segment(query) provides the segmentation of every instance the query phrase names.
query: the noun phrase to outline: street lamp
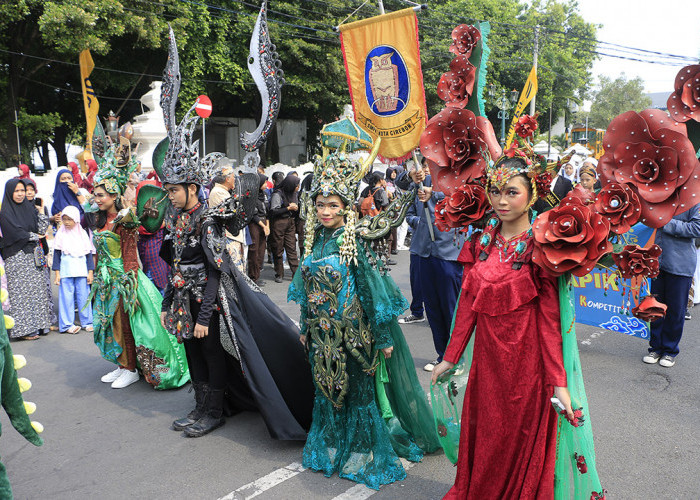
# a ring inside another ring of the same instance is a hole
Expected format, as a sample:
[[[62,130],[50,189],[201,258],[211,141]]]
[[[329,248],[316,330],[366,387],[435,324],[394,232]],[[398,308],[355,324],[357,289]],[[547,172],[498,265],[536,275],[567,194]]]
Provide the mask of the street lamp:
[[[500,143],[503,148],[505,145],[506,140],[505,133],[505,124],[507,119],[509,119],[509,115],[508,111],[512,106],[512,104],[516,103],[518,98],[518,94],[517,90],[512,90],[510,93],[510,98],[506,98],[506,92],[505,88],[501,88],[501,96],[496,99],[494,104],[499,110],[498,117],[501,121],[501,136]],[[491,84],[489,87],[489,96],[493,99],[496,95],[495,85]]]

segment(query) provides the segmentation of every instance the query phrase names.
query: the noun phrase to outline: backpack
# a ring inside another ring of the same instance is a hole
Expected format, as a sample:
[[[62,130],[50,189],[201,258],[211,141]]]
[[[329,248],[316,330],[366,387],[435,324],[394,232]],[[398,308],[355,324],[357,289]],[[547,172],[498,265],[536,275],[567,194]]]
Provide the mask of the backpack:
[[[371,190],[369,194],[361,201],[360,209],[362,216],[368,216],[373,217],[379,214],[380,210],[377,209],[375,204],[374,195],[379,188],[375,188],[374,190]]]

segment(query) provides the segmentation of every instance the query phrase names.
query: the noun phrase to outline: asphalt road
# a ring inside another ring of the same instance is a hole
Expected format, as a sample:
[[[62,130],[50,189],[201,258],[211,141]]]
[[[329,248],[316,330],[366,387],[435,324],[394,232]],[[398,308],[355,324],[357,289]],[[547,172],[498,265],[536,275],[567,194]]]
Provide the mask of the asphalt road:
[[[29,364],[19,372],[34,383],[24,398],[39,405],[32,418],[45,425],[44,446],[36,449],[12,429],[4,411],[0,418],[4,432],[0,440],[0,451],[17,499],[122,499],[126,498],[195,499],[241,498],[318,500],[323,499],[432,499],[444,496],[454,478],[455,470],[441,452],[430,456],[408,470],[408,478],[374,493],[349,481],[300,469],[302,443],[273,441],[258,414],[246,413],[230,418],[224,427],[200,439],[188,439],[169,429],[170,422],[190,410],[193,396],[185,389],[158,392],[142,381],[122,390],[115,390],[98,379],[114,367],[100,357],[91,335],[83,332],[74,336],[54,333],[35,342],[13,342],[13,352],[26,355]],[[687,322],[676,367],[669,369],[640,362],[647,346],[642,340],[581,325],[576,326],[593,424],[599,474],[610,499],[700,499],[700,307],[695,307],[693,320]],[[422,383],[428,389],[429,375],[420,368],[435,356],[427,322],[404,327]],[[287,282],[274,284],[271,268],[264,269],[265,290],[292,318],[298,318],[298,308],[286,302]],[[395,279],[409,298],[408,252],[401,252],[392,271]]]

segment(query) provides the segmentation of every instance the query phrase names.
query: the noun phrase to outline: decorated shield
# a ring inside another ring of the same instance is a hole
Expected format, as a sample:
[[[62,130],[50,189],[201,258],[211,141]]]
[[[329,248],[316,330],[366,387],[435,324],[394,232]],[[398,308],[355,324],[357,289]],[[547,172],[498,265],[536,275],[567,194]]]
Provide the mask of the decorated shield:
[[[156,186],[153,181],[144,181],[138,185],[137,198],[137,214],[140,220],[142,226],[148,233],[154,233],[160,229],[168,207],[170,206],[166,191],[160,187]]]

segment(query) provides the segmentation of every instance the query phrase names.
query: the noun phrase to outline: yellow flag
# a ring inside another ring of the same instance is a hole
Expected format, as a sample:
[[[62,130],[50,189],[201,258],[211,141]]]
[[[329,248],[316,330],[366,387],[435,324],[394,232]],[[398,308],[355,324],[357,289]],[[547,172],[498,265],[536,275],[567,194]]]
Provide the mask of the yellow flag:
[[[94,63],[89,50],[86,49],[81,52],[79,57],[83,97],[87,126],[87,139],[86,150],[92,153],[92,139],[99,110],[99,103],[97,99],[89,77],[94,67]]]
[[[506,149],[511,146],[514,136],[515,125],[522,114],[525,108],[536,94],[538,89],[537,74],[536,66],[533,66],[521,94],[518,102],[513,112],[512,119],[507,136]]]
[[[418,146],[420,136],[426,125],[426,104],[420,60],[417,18],[412,8],[406,9],[340,26],[340,35],[347,76],[356,122],[366,130],[373,138],[382,137],[379,153],[384,159],[405,158]]]

